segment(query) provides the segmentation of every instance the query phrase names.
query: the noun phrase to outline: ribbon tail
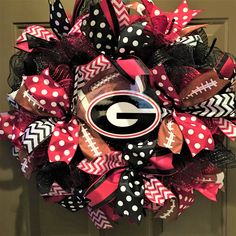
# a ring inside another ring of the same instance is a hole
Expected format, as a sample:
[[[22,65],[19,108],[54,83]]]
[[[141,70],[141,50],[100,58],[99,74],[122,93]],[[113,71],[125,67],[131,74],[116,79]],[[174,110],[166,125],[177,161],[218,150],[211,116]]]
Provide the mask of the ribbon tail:
[[[101,209],[94,210],[90,207],[87,207],[88,214],[91,220],[94,224],[97,229],[109,229],[113,228],[113,227],[105,214]]]

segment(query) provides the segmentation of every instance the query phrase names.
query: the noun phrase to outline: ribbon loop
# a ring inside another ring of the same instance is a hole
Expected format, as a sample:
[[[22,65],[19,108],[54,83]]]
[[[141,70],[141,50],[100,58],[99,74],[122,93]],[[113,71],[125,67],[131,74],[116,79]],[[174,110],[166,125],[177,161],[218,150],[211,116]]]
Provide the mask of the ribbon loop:
[[[142,221],[141,220],[143,212],[144,198],[144,181],[142,177],[143,176],[140,176],[138,172],[134,171],[131,169],[127,169],[127,170],[123,172],[120,179],[119,186],[116,193],[117,197],[116,202],[116,212],[120,215],[127,216],[136,222]]]

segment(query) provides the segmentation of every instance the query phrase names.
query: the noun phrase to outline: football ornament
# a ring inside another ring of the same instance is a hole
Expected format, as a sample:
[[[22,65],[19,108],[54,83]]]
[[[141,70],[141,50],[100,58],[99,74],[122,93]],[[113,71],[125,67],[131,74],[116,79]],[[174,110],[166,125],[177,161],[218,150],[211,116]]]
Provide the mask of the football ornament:
[[[174,12],[164,12],[150,1],[144,0],[140,3],[123,4],[121,0],[76,1],[72,19],[68,18],[60,0],[55,0],[50,4],[50,23],[52,32],[39,25],[28,26],[16,42],[16,48],[20,50],[10,59],[11,71],[9,83],[12,90],[7,97],[12,111],[0,114],[0,138],[11,140],[14,155],[21,164],[24,175],[28,178],[35,172],[37,187],[42,197],[47,201],[58,204],[74,213],[84,208],[98,229],[109,229],[122,217],[127,217],[130,222],[139,223],[148,211],[153,212],[158,219],[173,219],[180,215],[195,202],[195,192],[199,192],[209,199],[215,201],[218,190],[223,188],[224,168],[235,166],[236,156],[223,145],[224,137],[235,141],[236,135],[235,91],[235,61],[229,54],[214,47],[215,40],[210,46],[204,29],[206,25],[187,25],[200,11],[190,9],[184,0]],[[133,15],[129,15],[129,7],[137,12]]]

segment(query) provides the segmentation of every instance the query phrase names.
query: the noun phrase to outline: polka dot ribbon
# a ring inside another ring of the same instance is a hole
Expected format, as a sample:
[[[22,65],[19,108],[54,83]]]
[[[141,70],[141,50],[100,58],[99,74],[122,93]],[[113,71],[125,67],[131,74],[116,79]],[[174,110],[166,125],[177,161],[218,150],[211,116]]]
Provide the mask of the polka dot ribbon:
[[[64,89],[58,83],[53,81],[53,80],[49,74],[49,69],[45,69],[41,75],[29,76],[24,76],[24,85],[23,85],[25,89],[23,93],[18,93],[16,97],[16,101],[23,106],[26,110],[32,110],[33,113],[56,118],[58,120],[55,125],[51,138],[48,151],[48,155],[51,162],[64,161],[68,164],[72,159],[78,146],[79,138],[79,131],[80,129],[76,119],[70,112],[70,103],[69,98]],[[40,133],[45,131],[42,129],[37,129],[36,132],[33,128],[33,132]],[[27,135],[27,137],[30,138],[32,134]],[[29,99],[25,99],[26,96]]]
[[[152,74],[150,78],[151,80],[151,84],[156,90],[156,94],[161,101],[163,101],[163,105],[165,106],[169,106],[173,105],[180,106],[181,104],[180,98],[175,89],[173,85],[168,77],[166,73],[165,68],[163,64],[159,64],[151,70]]]
[[[22,96],[18,95],[16,97],[17,102],[21,104],[24,108],[28,110],[32,108],[37,115],[37,110],[41,110],[41,111],[45,112],[52,117],[61,118],[61,119],[65,118],[66,113],[68,113],[70,107],[70,103],[69,98],[64,89],[58,83],[53,81],[53,80],[49,74],[49,69],[45,69],[41,75],[27,76],[23,76],[24,84],[26,91],[23,92]],[[29,99],[25,99],[26,96]]]
[[[12,140],[13,128],[15,116],[11,115],[8,113],[0,113],[0,140],[5,140],[9,139]]]
[[[82,190],[76,190],[74,194],[75,195],[69,196],[65,198],[61,201],[58,204],[70,211],[72,212],[76,212],[84,208],[88,205],[89,200],[85,198],[84,197],[84,191]]]
[[[5,113],[0,113],[0,140],[9,140],[18,148],[22,146],[21,141],[21,137],[23,134],[24,129],[27,127],[27,122],[25,122],[22,118],[18,119],[15,118],[17,117],[13,114]]]
[[[211,132],[205,125],[202,121],[195,116],[191,115],[192,114],[173,112],[173,117],[175,121],[178,125],[189,148],[193,157],[197,155],[201,150],[205,149],[210,150],[214,150],[214,141]]]
[[[134,54],[142,58],[148,54],[149,55],[148,51],[146,50],[150,50],[153,45],[155,40],[153,34],[150,30],[145,29],[147,24],[147,22],[138,22],[128,26],[121,31],[118,42],[118,52],[120,56]]]
[[[63,6],[60,1],[61,0],[56,0],[52,2],[49,0],[50,12],[50,25],[53,31],[57,36],[59,38],[60,38],[64,35],[67,35],[68,33],[71,29],[71,25],[68,18],[66,14]]]
[[[183,1],[174,12],[168,13],[166,14],[168,18],[169,26],[169,30],[168,34],[166,38],[167,39],[171,41],[174,41],[178,36],[181,31],[192,19],[194,17],[202,11],[200,10],[193,10],[189,9],[188,5],[186,0],[183,0]],[[173,25],[172,27],[172,23],[173,21]]]
[[[127,216],[136,222],[142,221],[141,220],[143,212],[144,198],[144,181],[142,177],[143,176],[140,176],[138,172],[130,170],[125,170],[122,174],[120,179],[119,186],[116,193],[117,199],[117,203],[115,209],[118,214],[123,216]]]
[[[127,144],[123,151],[123,159],[129,163],[129,166],[131,166],[135,169],[142,169],[147,163],[149,159],[152,155],[154,151],[156,144],[156,142],[151,141],[147,141],[143,142],[140,142],[136,144]]]
[[[170,41],[174,41],[179,35],[179,34],[184,27],[189,23],[194,16],[195,16],[202,11],[200,10],[190,10],[189,8],[186,0],[183,0],[183,1],[174,12],[166,13],[161,11],[152,1],[146,0],[142,0],[142,2],[145,7],[145,9],[150,18],[152,22],[152,25],[156,26],[160,26],[158,27],[154,27],[153,29],[155,33],[160,34],[160,32],[164,33],[165,34],[165,38]],[[161,29],[160,25],[165,28]]]
[[[141,220],[143,213],[144,195],[153,202],[157,204],[162,204],[167,200],[174,197],[173,193],[166,188],[164,186],[156,177],[155,174],[162,175],[166,171],[165,173],[173,169],[172,162],[172,154],[163,155],[159,157],[154,157],[149,159],[151,164],[147,169],[142,165],[138,165],[139,161],[149,157],[152,155],[154,144],[149,142],[149,146],[153,148],[147,147],[143,150],[148,144],[147,143],[137,144],[137,150],[134,145],[127,145],[130,152],[129,154],[124,154],[124,159],[128,159],[129,165],[121,161],[117,164],[117,157],[119,160],[119,156],[116,155],[114,159],[113,158],[114,163],[111,163],[111,158],[108,159],[104,156],[102,161],[100,157],[98,161],[85,163],[78,165],[78,168],[83,171],[90,174],[101,175],[101,177],[90,187],[86,193],[86,196],[90,201],[89,205],[95,209],[106,205],[113,197],[116,201],[116,205],[115,209],[117,214],[130,217],[133,221],[138,222]],[[131,161],[132,158],[137,159],[137,161]],[[102,171],[103,168],[108,171]]]
[[[81,34],[81,22],[77,22],[72,28],[68,19],[63,13],[62,5],[60,4],[58,0],[54,3],[56,3],[57,9],[56,11],[54,5],[50,5],[50,8],[53,13],[51,13],[50,18],[51,27],[55,34],[52,32],[41,26],[36,25],[32,25],[26,28],[16,41],[16,48],[28,52],[32,52],[33,48],[30,48],[29,42],[28,41],[29,39],[33,40],[33,41],[36,46],[43,45],[47,44],[47,42],[57,41],[62,37],[60,36],[70,35]]]
[[[79,134],[80,128],[76,119],[76,118],[73,117],[69,122],[65,121],[59,121],[57,122],[51,138],[48,150],[49,162],[65,161],[68,165],[74,156],[75,152],[76,152],[79,141]]]
[[[90,7],[90,14],[88,18],[83,20],[82,26],[82,30],[84,33],[89,39],[96,49],[103,53],[103,54],[114,55],[116,47],[117,47],[117,36],[115,36],[115,33],[108,21],[99,3],[98,4],[91,6]],[[113,14],[112,22],[116,19]]]

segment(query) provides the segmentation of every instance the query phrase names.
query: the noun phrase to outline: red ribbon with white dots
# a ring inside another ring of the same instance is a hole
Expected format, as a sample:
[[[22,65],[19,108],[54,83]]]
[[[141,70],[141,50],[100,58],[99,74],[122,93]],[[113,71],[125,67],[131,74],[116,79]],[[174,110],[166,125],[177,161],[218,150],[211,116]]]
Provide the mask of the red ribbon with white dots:
[[[197,155],[201,150],[205,149],[210,150],[214,150],[214,142],[211,131],[207,128],[203,122],[195,116],[185,113],[179,113],[175,111],[173,113],[173,117],[175,121],[179,126],[185,140],[188,146],[193,157]]]

